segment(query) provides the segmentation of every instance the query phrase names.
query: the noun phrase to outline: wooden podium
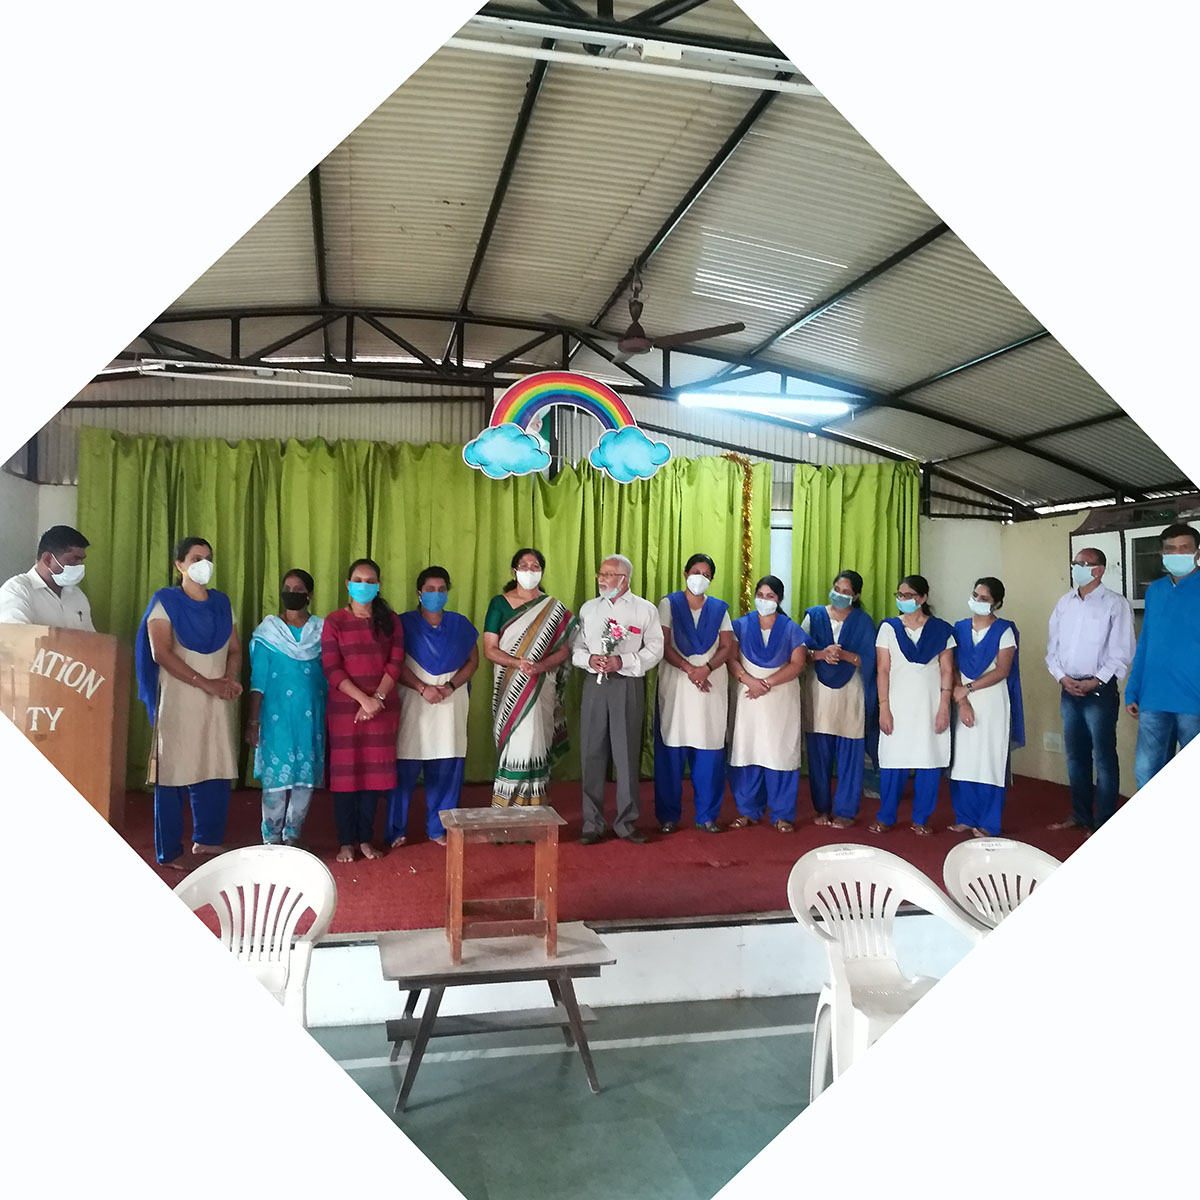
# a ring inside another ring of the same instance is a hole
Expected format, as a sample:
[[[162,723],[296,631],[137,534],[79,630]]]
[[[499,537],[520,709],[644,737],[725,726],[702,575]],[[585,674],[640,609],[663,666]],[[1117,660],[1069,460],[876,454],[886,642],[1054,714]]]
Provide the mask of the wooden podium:
[[[123,832],[125,811],[125,776],[130,674],[128,650],[112,636],[62,628],[22,625],[0,625],[0,709],[115,829]]]

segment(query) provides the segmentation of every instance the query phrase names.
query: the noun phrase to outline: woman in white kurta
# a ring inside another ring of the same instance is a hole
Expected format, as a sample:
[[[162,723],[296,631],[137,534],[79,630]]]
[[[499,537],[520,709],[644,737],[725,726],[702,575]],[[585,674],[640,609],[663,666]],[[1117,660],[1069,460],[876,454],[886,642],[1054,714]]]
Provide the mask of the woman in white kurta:
[[[953,680],[953,630],[948,623],[932,615],[928,604],[929,584],[922,575],[908,575],[899,582],[895,596],[900,616],[886,619],[880,625],[876,640],[879,717],[880,810],[869,831],[884,834],[896,823],[899,802],[910,772],[915,772],[912,831],[929,836],[928,821],[935,808],[942,774],[950,761],[950,708]]]
[[[655,810],[661,833],[675,832],[682,814],[683,772],[689,769],[693,787],[697,828],[712,833],[722,832],[717,820],[724,793],[726,776],[725,749],[728,720],[728,673],[725,664],[736,650],[727,603],[706,595],[716,570],[711,557],[697,553],[686,562],[684,576],[685,589],[666,596],[657,607],[664,634],[664,657],[658,668],[655,737]]]
[[[185,798],[190,798],[193,818],[193,855],[217,854],[222,851],[230,799],[231,782],[237,773],[235,746],[235,702],[242,690],[239,680],[241,650],[228,596],[208,587],[214,572],[211,546],[204,538],[182,538],[175,550],[175,566],[181,586],[159,589],[149,603],[137,634],[136,657],[139,695],[155,728],[147,781],[155,785],[155,853],[159,864],[184,869],[182,809]]]
[[[785,587],[777,577],[767,575],[756,586],[755,611],[732,623],[740,654],[730,668],[736,682],[735,712],[728,773],[739,814],[730,828],[743,828],[758,822],[768,809],[773,827],[781,833],[793,832],[802,755],[801,692],[799,677],[805,668],[810,638],[780,609]]]
[[[452,582],[446,568],[430,565],[417,576],[418,608],[400,615],[406,654],[400,670],[400,719],[397,740],[397,784],[389,798],[387,838],[393,849],[405,844],[410,802],[419,776],[423,775],[426,801],[426,832],[431,841],[447,844],[440,813],[458,806],[464,776],[469,698],[468,684],[478,667],[478,631],[465,616],[445,610]]]
[[[955,624],[955,634],[958,675],[953,695],[957,706],[951,774],[951,796],[955,814],[954,832],[972,831],[976,836],[999,836],[1006,789],[1011,745],[1024,745],[1023,717],[1017,657],[1019,633],[1011,622],[997,618],[994,611],[1003,605],[1005,590],[1002,582],[992,576],[977,580],[968,603],[973,615]]]

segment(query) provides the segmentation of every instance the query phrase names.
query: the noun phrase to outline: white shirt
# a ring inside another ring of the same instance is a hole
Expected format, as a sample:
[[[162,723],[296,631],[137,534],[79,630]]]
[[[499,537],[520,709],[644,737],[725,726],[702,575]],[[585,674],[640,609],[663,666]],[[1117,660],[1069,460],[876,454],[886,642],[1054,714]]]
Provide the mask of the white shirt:
[[[36,568],[31,568],[28,572],[14,576],[0,586],[0,624],[33,625],[75,629],[94,632],[89,602],[84,592],[74,585],[61,588],[61,596],[56,594],[37,572]]]
[[[1114,678],[1121,680],[1127,675],[1135,650],[1132,606],[1125,597],[1107,588],[1102,583],[1085,597],[1075,588],[1058,601],[1049,620],[1048,649],[1045,662],[1052,676],[1059,682],[1065,677],[1080,678],[1095,677],[1105,684]]]
[[[622,665],[618,674],[630,677],[643,677],[662,660],[664,649],[664,639],[657,607],[648,600],[627,591],[613,602],[597,597],[584,603],[579,612],[579,622],[572,639],[572,660],[576,668],[595,674],[589,662],[590,656],[605,654],[601,641],[601,633],[607,620],[612,618],[628,631],[626,637],[610,653],[619,655]]]

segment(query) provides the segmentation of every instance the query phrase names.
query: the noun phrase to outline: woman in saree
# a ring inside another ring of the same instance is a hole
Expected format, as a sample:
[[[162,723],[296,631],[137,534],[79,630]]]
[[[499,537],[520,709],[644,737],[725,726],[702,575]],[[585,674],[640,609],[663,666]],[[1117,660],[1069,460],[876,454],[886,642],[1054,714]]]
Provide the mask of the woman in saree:
[[[483,639],[484,654],[494,665],[492,713],[498,760],[493,792],[493,806],[541,804],[547,793],[551,766],[568,748],[563,699],[567,671],[563,669],[570,653],[570,636],[577,622],[571,611],[540,588],[546,560],[536,548],[522,548],[511,560],[512,580],[491,602],[485,617]]]

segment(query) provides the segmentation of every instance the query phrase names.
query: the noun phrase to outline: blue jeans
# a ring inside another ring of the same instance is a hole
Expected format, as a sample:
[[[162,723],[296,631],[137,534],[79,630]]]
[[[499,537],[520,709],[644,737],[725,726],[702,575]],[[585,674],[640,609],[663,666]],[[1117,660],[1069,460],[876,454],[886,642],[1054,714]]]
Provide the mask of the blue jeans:
[[[1119,790],[1119,769],[1116,729],[1120,700],[1117,682],[1113,679],[1087,696],[1074,696],[1063,690],[1060,701],[1068,776],[1071,792],[1072,816],[1077,825],[1090,830],[1098,828],[1115,813]]]
[[[1139,789],[1147,784],[1154,776],[1174,755],[1177,743],[1181,749],[1200,733],[1200,714],[1181,714],[1141,710],[1138,719],[1138,732],[1135,759],[1135,777]]]

